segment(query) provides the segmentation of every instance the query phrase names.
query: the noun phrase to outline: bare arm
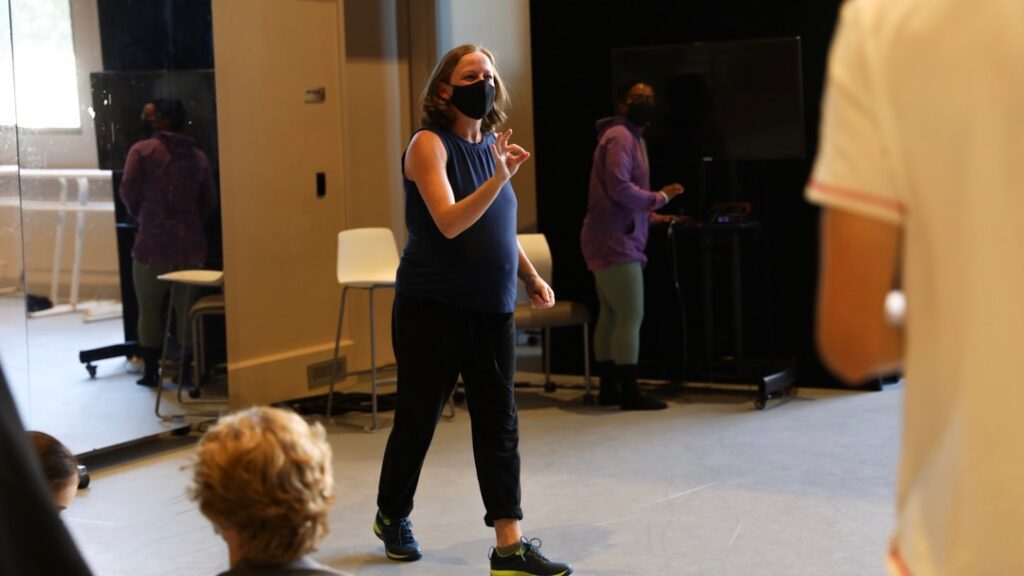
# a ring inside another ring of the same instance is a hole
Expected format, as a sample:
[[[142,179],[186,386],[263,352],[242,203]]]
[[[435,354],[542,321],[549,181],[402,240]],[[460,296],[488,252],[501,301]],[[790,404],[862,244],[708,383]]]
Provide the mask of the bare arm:
[[[410,144],[404,165],[406,177],[415,182],[435,224],[446,238],[455,238],[479,220],[497,196],[503,186],[516,172],[520,164],[529,158],[530,154],[517,145],[508,144],[511,129],[499,135],[491,150],[495,160],[495,173],[476,190],[456,203],[445,168],[447,160],[446,152],[440,138],[431,132],[425,130],[417,133]]]
[[[547,283],[537,272],[525,253],[521,245],[518,245],[518,258],[519,262],[518,271],[518,276],[523,282],[532,306],[536,308],[549,308],[555,305],[555,296],[553,291]]]
[[[902,362],[903,350],[903,334],[901,329],[885,322],[884,301],[892,286],[898,256],[899,230],[897,226],[841,210],[823,209],[821,224],[821,250],[817,320],[817,344],[822,357],[835,374],[853,385],[879,374],[898,370]]]

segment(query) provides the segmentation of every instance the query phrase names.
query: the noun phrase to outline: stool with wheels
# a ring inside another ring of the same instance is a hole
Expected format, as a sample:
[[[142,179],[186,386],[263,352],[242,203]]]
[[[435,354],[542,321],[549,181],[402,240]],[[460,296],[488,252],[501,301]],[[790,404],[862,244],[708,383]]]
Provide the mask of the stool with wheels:
[[[159,275],[158,280],[171,282],[171,292],[169,300],[165,332],[163,342],[164,351],[161,355],[160,364],[164,363],[168,339],[170,335],[172,314],[177,290],[184,289],[186,293],[185,302],[189,301],[188,295],[190,290],[199,287],[220,287],[223,283],[223,272],[218,270],[186,269]],[[179,368],[176,375],[177,383],[177,395],[180,403],[182,399],[181,394],[184,383],[184,372],[187,368],[185,360],[186,356],[185,350],[182,350]],[[197,349],[197,339],[201,337],[194,328],[197,321],[195,305],[190,307],[190,322],[193,326],[189,340],[194,353]],[[160,413],[160,408],[162,397],[160,386],[158,385],[155,404],[155,414],[162,419],[174,418],[174,415],[164,415]],[[223,313],[223,300],[221,296],[221,313]],[[211,312],[200,310],[199,314],[206,314]],[[189,414],[199,416],[207,416],[207,414]],[[196,305],[205,300],[200,298]],[[179,325],[178,330],[185,329]],[[204,308],[208,308],[208,304],[204,304]]]

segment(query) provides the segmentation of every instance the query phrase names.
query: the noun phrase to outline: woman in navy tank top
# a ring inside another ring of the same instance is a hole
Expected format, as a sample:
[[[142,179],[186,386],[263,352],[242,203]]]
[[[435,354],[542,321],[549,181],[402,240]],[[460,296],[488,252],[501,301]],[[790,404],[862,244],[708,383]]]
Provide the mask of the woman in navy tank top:
[[[555,294],[530,263],[516,240],[516,199],[510,181],[530,153],[509,141],[513,131],[495,132],[506,118],[509,101],[489,50],[465,44],[450,51],[438,62],[423,92],[421,129],[414,134],[402,159],[409,240],[399,266],[393,318],[393,343],[398,369],[397,407],[380,477],[374,532],[384,543],[388,558],[409,562],[422,557],[409,520],[420,472],[436,426],[460,374],[465,384],[478,480],[486,511],[484,522],[495,529],[497,541],[490,554],[491,574],[566,576],[573,571],[569,565],[550,561],[539,552],[540,541],[524,539],[521,529],[519,434],[514,392],[516,276],[523,280],[533,306],[551,307]]]

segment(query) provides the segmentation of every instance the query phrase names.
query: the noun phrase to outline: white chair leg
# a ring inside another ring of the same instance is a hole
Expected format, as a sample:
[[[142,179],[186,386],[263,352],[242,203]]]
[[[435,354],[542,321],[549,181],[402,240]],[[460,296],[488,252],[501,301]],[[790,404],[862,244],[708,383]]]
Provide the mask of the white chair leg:
[[[162,398],[162,379],[163,381],[162,371],[163,365],[166,358],[166,353],[174,302],[175,291],[176,287],[175,283],[171,283],[164,335],[162,340],[160,357],[158,361],[158,373],[156,389],[155,414],[159,418],[166,419],[160,412],[160,406]]]
[[[206,312],[197,313],[192,329],[194,378],[193,379],[193,386],[199,391],[202,387],[202,378],[206,371],[206,355],[204,333],[205,320]]]
[[[186,369],[185,362],[187,357],[185,344],[179,344],[179,351],[178,369],[176,373],[177,385],[176,396],[179,402],[182,402],[181,394],[184,381],[183,377]],[[185,295],[183,302],[187,304],[190,300],[191,292],[191,286],[184,285]],[[173,298],[173,292],[174,288],[172,284],[172,298],[170,306],[174,307],[176,316],[180,319],[182,315],[178,310]],[[184,328],[179,321],[176,326],[178,331],[179,339],[181,336]],[[189,315],[185,312],[186,323]]]
[[[337,376],[337,366],[344,313],[348,287],[343,287],[340,301],[335,342],[330,375],[328,397],[325,417],[329,419],[331,417],[333,405],[333,397],[335,381]]]
[[[370,330],[371,364],[371,400],[372,422],[370,430],[372,431],[378,428],[377,368],[376,355],[375,321],[374,289],[372,286],[369,290]]]

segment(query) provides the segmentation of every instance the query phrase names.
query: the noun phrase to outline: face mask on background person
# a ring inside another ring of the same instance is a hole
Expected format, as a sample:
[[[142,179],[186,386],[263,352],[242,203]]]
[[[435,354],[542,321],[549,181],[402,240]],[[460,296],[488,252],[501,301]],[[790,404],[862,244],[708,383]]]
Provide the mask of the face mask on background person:
[[[639,101],[628,104],[626,111],[625,116],[636,125],[643,127],[650,125],[654,119],[655,107],[653,103],[646,101]]]
[[[461,86],[452,86],[452,93],[448,101],[464,115],[474,119],[481,119],[491,112],[495,95],[495,87],[486,80],[480,80],[472,84]]]

